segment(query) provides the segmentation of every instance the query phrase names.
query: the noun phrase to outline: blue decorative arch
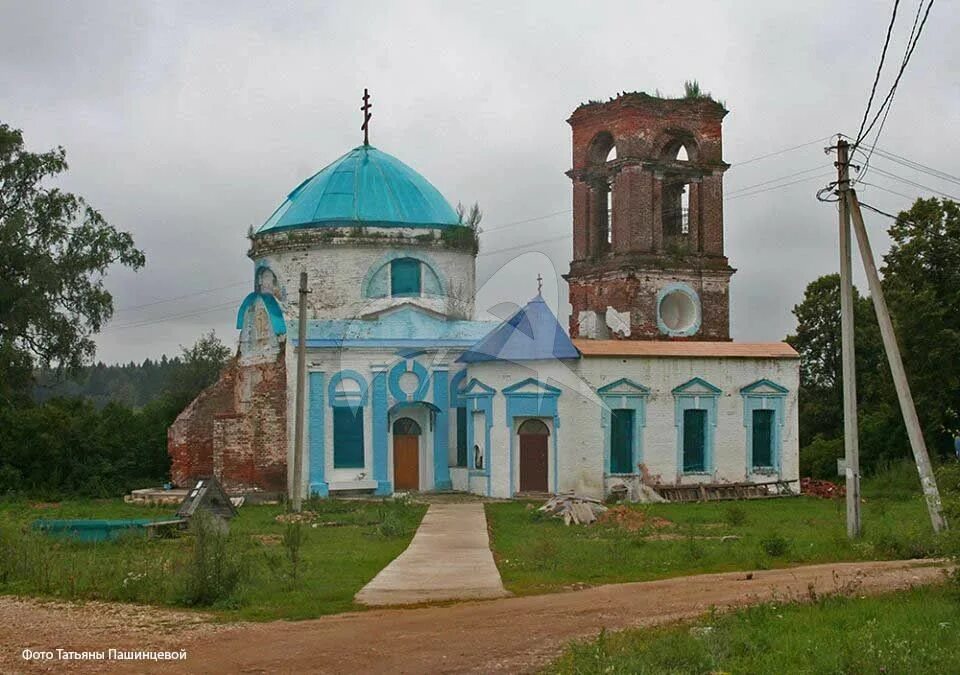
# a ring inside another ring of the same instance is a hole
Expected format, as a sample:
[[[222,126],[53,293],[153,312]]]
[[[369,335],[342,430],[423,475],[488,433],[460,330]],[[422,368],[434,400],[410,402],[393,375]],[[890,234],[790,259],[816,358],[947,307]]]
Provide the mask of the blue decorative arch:
[[[463,398],[460,391],[467,376],[467,370],[464,369],[454,374],[450,381],[450,407],[453,408],[461,407],[465,405]]]
[[[352,407],[365,406],[367,402],[368,385],[363,375],[356,371],[352,370],[342,370],[331,376],[328,386],[328,399],[331,406],[348,406]],[[338,392],[337,389],[343,380],[349,380],[357,383],[359,388],[357,392]]]
[[[410,258],[418,260],[422,266],[422,290],[424,296],[446,296],[446,282],[437,271],[437,265],[430,257],[415,249],[405,249],[389,252],[380,258],[367,272],[362,283],[362,293],[365,298],[390,297],[389,278],[390,263],[396,259]]]
[[[429,386],[429,374],[426,368],[416,360],[409,359],[399,362],[390,369],[388,381],[390,393],[395,400],[403,402],[421,401],[425,400]],[[400,385],[400,378],[407,373],[411,373],[416,376],[418,382],[415,391],[411,394],[404,392]]]
[[[561,393],[560,389],[531,377],[504,388],[503,393],[506,399],[506,423],[510,431],[509,480],[509,496],[514,495],[514,458],[517,451],[514,429],[514,422],[516,417],[550,417],[553,422],[553,431],[551,435],[553,462],[553,491],[557,492],[559,471],[558,460],[558,440],[560,424],[558,412],[558,399]],[[533,386],[536,391],[522,391]]]
[[[277,335],[282,335],[286,334],[286,325],[282,310],[277,300],[272,294],[253,292],[245,297],[238,311],[236,323],[236,329],[241,330],[244,324],[244,318],[248,310],[252,308],[258,300],[263,302],[266,311],[270,320],[273,331]]]

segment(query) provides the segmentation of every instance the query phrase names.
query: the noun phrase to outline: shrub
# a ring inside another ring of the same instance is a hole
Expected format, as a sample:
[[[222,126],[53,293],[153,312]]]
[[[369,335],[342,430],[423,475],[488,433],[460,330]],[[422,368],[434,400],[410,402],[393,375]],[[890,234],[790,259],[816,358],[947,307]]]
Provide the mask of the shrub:
[[[789,551],[790,545],[790,541],[778,533],[774,533],[760,541],[761,547],[768,556],[776,558],[784,556]]]
[[[724,514],[724,518],[727,523],[732,526],[739,526],[744,525],[747,521],[747,514],[745,509],[741,506],[737,504],[733,504],[726,509]]]
[[[239,585],[245,566],[245,561],[232,542],[225,522],[205,511],[200,510],[191,518],[190,529],[194,537],[192,552],[187,562],[182,580],[183,585],[182,600],[187,605],[210,605],[228,598]]]

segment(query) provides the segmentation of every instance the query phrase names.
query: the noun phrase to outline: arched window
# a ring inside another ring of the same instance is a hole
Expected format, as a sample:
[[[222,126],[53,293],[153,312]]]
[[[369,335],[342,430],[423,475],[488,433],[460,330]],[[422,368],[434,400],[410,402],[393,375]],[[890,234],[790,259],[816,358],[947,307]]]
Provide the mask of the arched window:
[[[614,198],[613,191],[612,168],[608,167],[609,163],[615,161],[618,157],[617,147],[613,136],[609,131],[602,131],[595,136],[590,145],[588,153],[588,161],[595,174],[592,184],[595,201],[591,222],[593,244],[592,249],[595,254],[609,250],[613,242]]]
[[[411,258],[399,258],[391,261],[390,268],[391,296],[398,297],[417,297],[421,295],[422,287],[421,261]]]
[[[521,424],[518,431],[519,434],[542,435],[549,435],[549,429],[545,423],[538,419],[528,419]]]
[[[410,435],[417,436],[421,435],[421,426],[414,420],[407,417],[396,419],[393,426],[393,433],[396,435]]]

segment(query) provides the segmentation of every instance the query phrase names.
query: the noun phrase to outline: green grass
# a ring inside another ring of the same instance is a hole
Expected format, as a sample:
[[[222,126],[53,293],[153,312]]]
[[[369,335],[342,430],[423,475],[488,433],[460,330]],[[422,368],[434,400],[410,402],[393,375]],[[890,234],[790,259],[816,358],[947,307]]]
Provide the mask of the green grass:
[[[545,672],[586,674],[737,673],[960,673],[960,600],[954,585],[929,587],[874,597],[828,597],[815,600],[812,604],[768,604],[720,615],[708,615],[696,622],[613,634],[603,634],[589,642],[571,645]]]
[[[670,521],[666,528],[648,527],[632,533],[613,525],[567,526],[555,518],[542,519],[530,503],[508,502],[486,504],[494,556],[506,587],[518,595],[549,592],[589,585],[648,580],[690,574],[779,567],[826,562],[921,557],[940,553],[942,543],[933,535],[923,503],[919,497],[898,500],[868,499],[863,506],[864,538],[856,542],[846,538],[844,501],[801,497],[780,499],[686,504],[633,505],[628,508]]]
[[[301,619],[356,609],[352,596],[407,546],[427,507],[421,505],[398,502],[370,502],[321,500],[304,506],[319,513],[320,522],[337,522],[338,526],[306,526],[299,571],[296,580],[282,539],[287,526],[274,519],[285,510],[282,506],[243,506],[231,524],[228,548],[242,570],[240,585],[228,597],[220,599],[210,608],[223,620]],[[85,544],[49,538],[29,531],[29,524],[37,518],[162,518],[173,513],[171,508],[129,505],[116,500],[67,501],[52,507],[20,501],[0,502],[0,593],[44,596],[71,599],[93,599],[184,606],[184,583],[194,540],[190,534],[171,539],[128,538],[109,543]]]

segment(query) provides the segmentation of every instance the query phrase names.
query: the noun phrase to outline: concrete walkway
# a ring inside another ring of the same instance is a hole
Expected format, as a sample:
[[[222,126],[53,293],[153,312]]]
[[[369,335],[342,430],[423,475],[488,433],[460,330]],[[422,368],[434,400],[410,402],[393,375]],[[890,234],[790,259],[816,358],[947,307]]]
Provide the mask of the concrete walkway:
[[[435,503],[430,506],[408,548],[379,573],[375,578],[357,593],[355,600],[363,604],[377,606],[415,604],[442,601],[496,598],[507,596],[490,550],[483,505],[479,503]]]

